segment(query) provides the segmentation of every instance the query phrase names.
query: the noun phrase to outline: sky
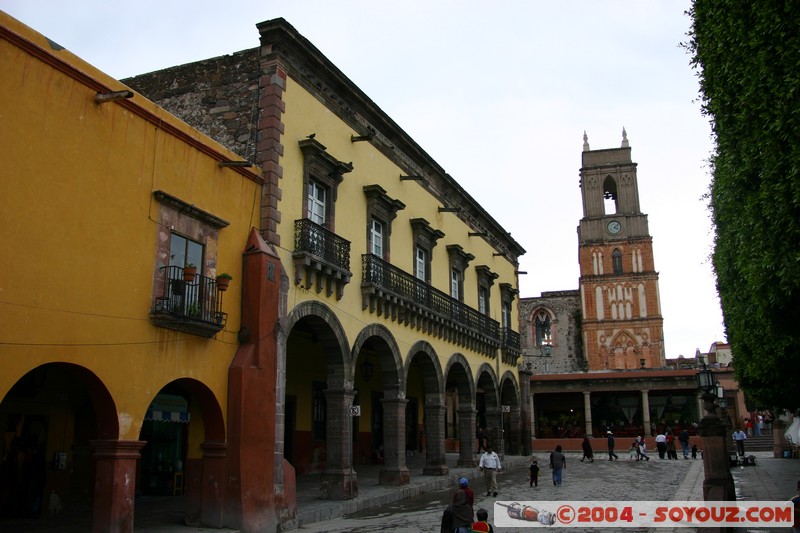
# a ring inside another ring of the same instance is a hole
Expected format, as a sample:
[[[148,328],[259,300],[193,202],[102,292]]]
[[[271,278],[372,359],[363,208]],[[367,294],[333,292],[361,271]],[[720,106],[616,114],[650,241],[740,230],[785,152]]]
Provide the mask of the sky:
[[[405,0],[401,2],[342,0],[144,0],[122,3],[105,0],[0,0],[1,9],[117,79],[258,47],[257,22],[283,17],[307,38],[423,148],[528,251],[520,259],[520,297],[536,297],[544,291],[577,289],[579,276],[577,226],[583,214],[579,180],[584,131],[592,149],[619,148],[625,127],[637,168],[641,211],[647,214],[659,279],[666,357],[690,356],[725,338],[711,261],[713,230],[705,196],[710,182],[709,158],[714,148],[709,120],[701,114],[698,79],[682,44],[690,27],[689,0],[564,0],[557,2],[538,0]]]

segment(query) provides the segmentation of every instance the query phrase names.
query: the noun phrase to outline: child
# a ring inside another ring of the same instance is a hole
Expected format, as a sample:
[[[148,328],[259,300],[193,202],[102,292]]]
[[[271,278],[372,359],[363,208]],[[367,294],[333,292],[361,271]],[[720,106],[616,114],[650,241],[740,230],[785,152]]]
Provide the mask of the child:
[[[482,508],[476,512],[477,521],[473,523],[470,530],[471,532],[486,533],[493,533],[494,531],[492,525],[488,523],[488,511]]]
[[[692,459],[696,459],[697,457],[697,455],[698,449],[696,444],[692,444],[691,451],[691,455]]]
[[[533,458],[530,467],[529,466],[530,472],[529,483],[530,487],[537,486],[538,488],[538,476],[540,469],[537,462],[537,458]]]
[[[632,443],[630,448],[629,451],[629,460],[633,460],[634,459],[639,460],[639,447],[638,436]]]

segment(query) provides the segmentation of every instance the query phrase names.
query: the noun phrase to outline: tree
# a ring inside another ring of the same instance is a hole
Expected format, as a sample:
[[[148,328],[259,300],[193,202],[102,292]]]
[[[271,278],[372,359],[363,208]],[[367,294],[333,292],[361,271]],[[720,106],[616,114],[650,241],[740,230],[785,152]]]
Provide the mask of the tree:
[[[710,118],[715,144],[711,160],[710,206],[715,232],[713,261],[726,331],[734,356],[736,378],[749,398],[759,405],[795,409],[800,406],[800,168],[800,5],[791,1],[695,0],[689,13],[692,18],[688,47],[693,55],[692,64],[698,72],[704,114]]]

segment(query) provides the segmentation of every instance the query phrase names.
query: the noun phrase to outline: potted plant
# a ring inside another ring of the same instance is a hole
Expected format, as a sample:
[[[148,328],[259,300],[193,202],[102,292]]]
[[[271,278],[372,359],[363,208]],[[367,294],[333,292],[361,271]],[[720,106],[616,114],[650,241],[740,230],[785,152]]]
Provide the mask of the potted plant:
[[[184,267],[183,272],[183,276],[185,281],[190,282],[194,281],[197,273],[197,266],[191,263],[187,263]]]
[[[222,274],[218,275],[216,279],[217,285],[217,289],[220,291],[226,291],[232,278],[230,274],[223,272]]]

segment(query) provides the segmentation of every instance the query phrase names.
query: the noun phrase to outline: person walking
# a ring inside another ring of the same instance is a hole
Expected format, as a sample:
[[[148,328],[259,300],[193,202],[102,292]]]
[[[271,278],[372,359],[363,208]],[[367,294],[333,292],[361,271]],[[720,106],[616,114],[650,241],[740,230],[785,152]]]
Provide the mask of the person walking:
[[[538,487],[538,477],[540,470],[538,463],[536,458],[534,457],[529,468],[529,486],[531,487],[535,486]]]
[[[667,449],[666,444],[667,443],[666,436],[663,432],[657,434],[655,438],[656,445],[659,458],[663,460],[665,458]]]
[[[593,452],[590,440],[588,435],[585,435],[582,443],[583,457],[579,460],[583,463],[585,459],[590,462],[594,462],[593,456]]]
[[[561,486],[563,479],[563,470],[566,469],[566,458],[562,451],[562,445],[557,445],[554,451],[550,455],[550,467],[552,470],[552,477],[554,486]]]
[[[666,442],[666,449],[667,459],[677,459],[677,456],[675,442],[675,438],[671,430],[667,429],[665,434]]]
[[[747,437],[744,431],[743,432],[740,427],[738,430],[733,433],[733,440],[735,441],[737,452],[740,458],[743,458],[745,453],[744,442]]]
[[[688,432],[684,427],[679,434],[678,439],[681,445],[684,459],[688,459],[689,455],[689,434]]]
[[[474,513],[473,509],[474,501],[474,493],[469,485],[467,478],[463,477],[459,479],[459,489],[454,493],[451,506],[451,512],[452,518],[451,525],[453,533],[469,533],[474,520]]]
[[[647,448],[646,443],[644,437],[640,436],[638,439],[639,443],[639,452],[640,458],[644,460],[649,461],[649,457],[647,454]]]
[[[499,457],[492,449],[491,445],[487,445],[486,449],[479,462],[479,466],[484,475],[485,485],[486,483],[487,496],[491,495],[496,497],[498,493],[497,488],[496,476],[497,472],[501,470],[501,463]]]
[[[618,455],[614,452],[615,444],[615,438],[613,432],[609,430],[607,433],[607,444],[609,459],[609,461],[618,460]]]

